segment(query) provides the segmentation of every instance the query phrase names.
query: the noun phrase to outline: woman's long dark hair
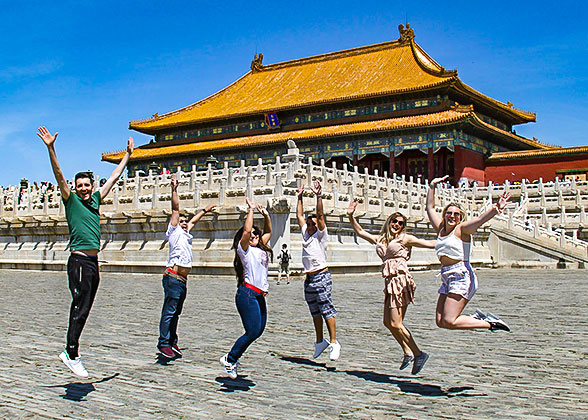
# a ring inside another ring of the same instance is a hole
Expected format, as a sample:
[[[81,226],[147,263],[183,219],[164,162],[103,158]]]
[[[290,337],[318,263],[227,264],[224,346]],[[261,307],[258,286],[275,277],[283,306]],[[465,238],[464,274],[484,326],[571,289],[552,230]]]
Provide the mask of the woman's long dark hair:
[[[238,246],[241,239],[244,231],[244,227],[241,227],[236,233],[234,237],[233,244],[232,248],[235,250],[235,254],[233,263],[237,278],[238,282],[238,287],[244,283],[244,269],[240,258],[237,253]],[[259,239],[257,247],[265,251],[269,258],[273,263],[273,250],[262,242],[261,238],[262,236],[262,232],[260,228],[254,225],[252,229],[252,234],[255,234],[259,236]]]

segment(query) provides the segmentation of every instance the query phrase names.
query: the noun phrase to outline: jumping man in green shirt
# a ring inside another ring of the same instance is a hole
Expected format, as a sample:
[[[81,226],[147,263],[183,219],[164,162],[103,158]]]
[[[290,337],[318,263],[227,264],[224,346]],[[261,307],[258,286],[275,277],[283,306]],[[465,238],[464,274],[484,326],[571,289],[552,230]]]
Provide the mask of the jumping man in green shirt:
[[[52,168],[64,203],[70,238],[69,246],[71,251],[67,267],[70,291],[72,295],[72,302],[70,310],[66,349],[59,356],[63,363],[77,375],[83,377],[88,377],[88,372],[84,367],[78,353],[79,339],[93,303],[99,283],[98,253],[100,248],[100,221],[99,208],[101,200],[105,198],[124,171],[134,147],[133,139],[129,138],[126,153],[105,184],[92,194],[94,181],[92,173],[86,172],[81,172],[75,175],[75,190],[71,191],[59,165],[54,147],[58,132],[53,135],[44,127],[40,127],[37,134],[43,141],[47,147]]]

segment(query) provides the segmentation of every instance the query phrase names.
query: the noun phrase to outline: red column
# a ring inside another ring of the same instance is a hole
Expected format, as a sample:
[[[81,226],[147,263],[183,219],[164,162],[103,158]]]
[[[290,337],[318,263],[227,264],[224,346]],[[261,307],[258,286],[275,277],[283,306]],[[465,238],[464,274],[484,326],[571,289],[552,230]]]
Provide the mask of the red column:
[[[435,177],[434,164],[434,152],[432,147],[428,147],[427,158],[427,166],[428,180],[430,181]]]
[[[395,171],[395,158],[393,150],[389,155],[389,167],[390,167],[389,171],[390,177]]]
[[[462,175],[464,166],[463,158],[463,154],[461,148],[461,146],[455,145],[454,148],[454,171],[453,178],[454,176],[454,181],[457,185],[457,183],[460,179]]]
[[[358,166],[358,156],[355,154],[352,155],[353,159],[353,164],[354,166]]]

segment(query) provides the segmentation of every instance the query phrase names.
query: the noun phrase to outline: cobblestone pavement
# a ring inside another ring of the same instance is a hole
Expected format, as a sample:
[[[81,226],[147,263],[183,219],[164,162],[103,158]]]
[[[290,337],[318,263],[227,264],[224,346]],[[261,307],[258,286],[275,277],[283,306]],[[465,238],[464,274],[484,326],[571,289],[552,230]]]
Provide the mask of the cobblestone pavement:
[[[318,418],[368,419],[391,418],[418,419],[575,419],[588,418],[588,332],[586,271],[576,270],[478,270],[481,288],[466,310],[472,312],[478,307],[501,316],[511,325],[512,333],[471,332],[439,330],[434,324],[434,311],[439,279],[434,272],[415,272],[418,302],[409,308],[406,323],[423,349],[432,355],[419,376],[397,370],[402,352],[382,324],[383,281],[378,277],[344,277],[334,279],[334,301],[340,312],[336,321],[343,354],[338,362],[330,362],[326,354],[317,360],[311,359],[313,337],[311,320],[303,298],[300,278],[288,285],[272,283],[268,298],[269,318],[265,334],[244,353],[238,380],[227,379],[217,360],[243,331],[234,303],[235,281],[231,279],[191,278],[179,330],[184,358],[159,364],[155,349],[162,296],[161,276],[103,274],[98,296],[81,340],[81,352],[91,377],[84,381],[71,374],[57,358],[64,344],[70,298],[65,273],[0,270],[0,327],[4,356],[0,368],[0,418],[170,419],[231,418],[263,419]]]

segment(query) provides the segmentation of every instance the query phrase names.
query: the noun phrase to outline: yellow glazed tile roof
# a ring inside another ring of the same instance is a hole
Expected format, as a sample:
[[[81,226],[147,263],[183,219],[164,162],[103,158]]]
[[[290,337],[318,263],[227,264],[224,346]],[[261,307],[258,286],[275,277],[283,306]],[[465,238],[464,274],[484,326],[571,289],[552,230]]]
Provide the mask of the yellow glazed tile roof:
[[[181,109],[148,119],[129,123],[129,127],[142,132],[153,133],[160,129],[194,123],[299,107],[386,94],[420,90],[446,83],[456,79],[456,71],[447,71],[433,60],[415,42],[399,40],[264,66],[260,61],[252,63],[252,70],[227,87],[207,98]]]
[[[488,160],[491,161],[503,160],[520,159],[541,157],[561,156],[579,154],[588,154],[588,146],[578,146],[576,147],[551,147],[540,150],[511,151],[509,152],[493,153]]]
[[[143,147],[136,148],[130,160],[141,160],[178,155],[208,152],[224,149],[239,149],[247,147],[279,143],[285,143],[289,140],[302,140],[319,139],[337,136],[419,127],[445,125],[469,118],[473,121],[480,123],[485,129],[497,132],[503,135],[512,136],[519,141],[528,142],[530,146],[540,147],[540,145],[522,137],[513,135],[497,128],[486,124],[477,117],[471,106],[466,106],[441,112],[412,116],[329,126],[275,133],[218,140],[196,142],[185,144],[147,148]],[[110,162],[119,162],[123,155],[124,151],[109,153],[102,153],[102,160]]]

